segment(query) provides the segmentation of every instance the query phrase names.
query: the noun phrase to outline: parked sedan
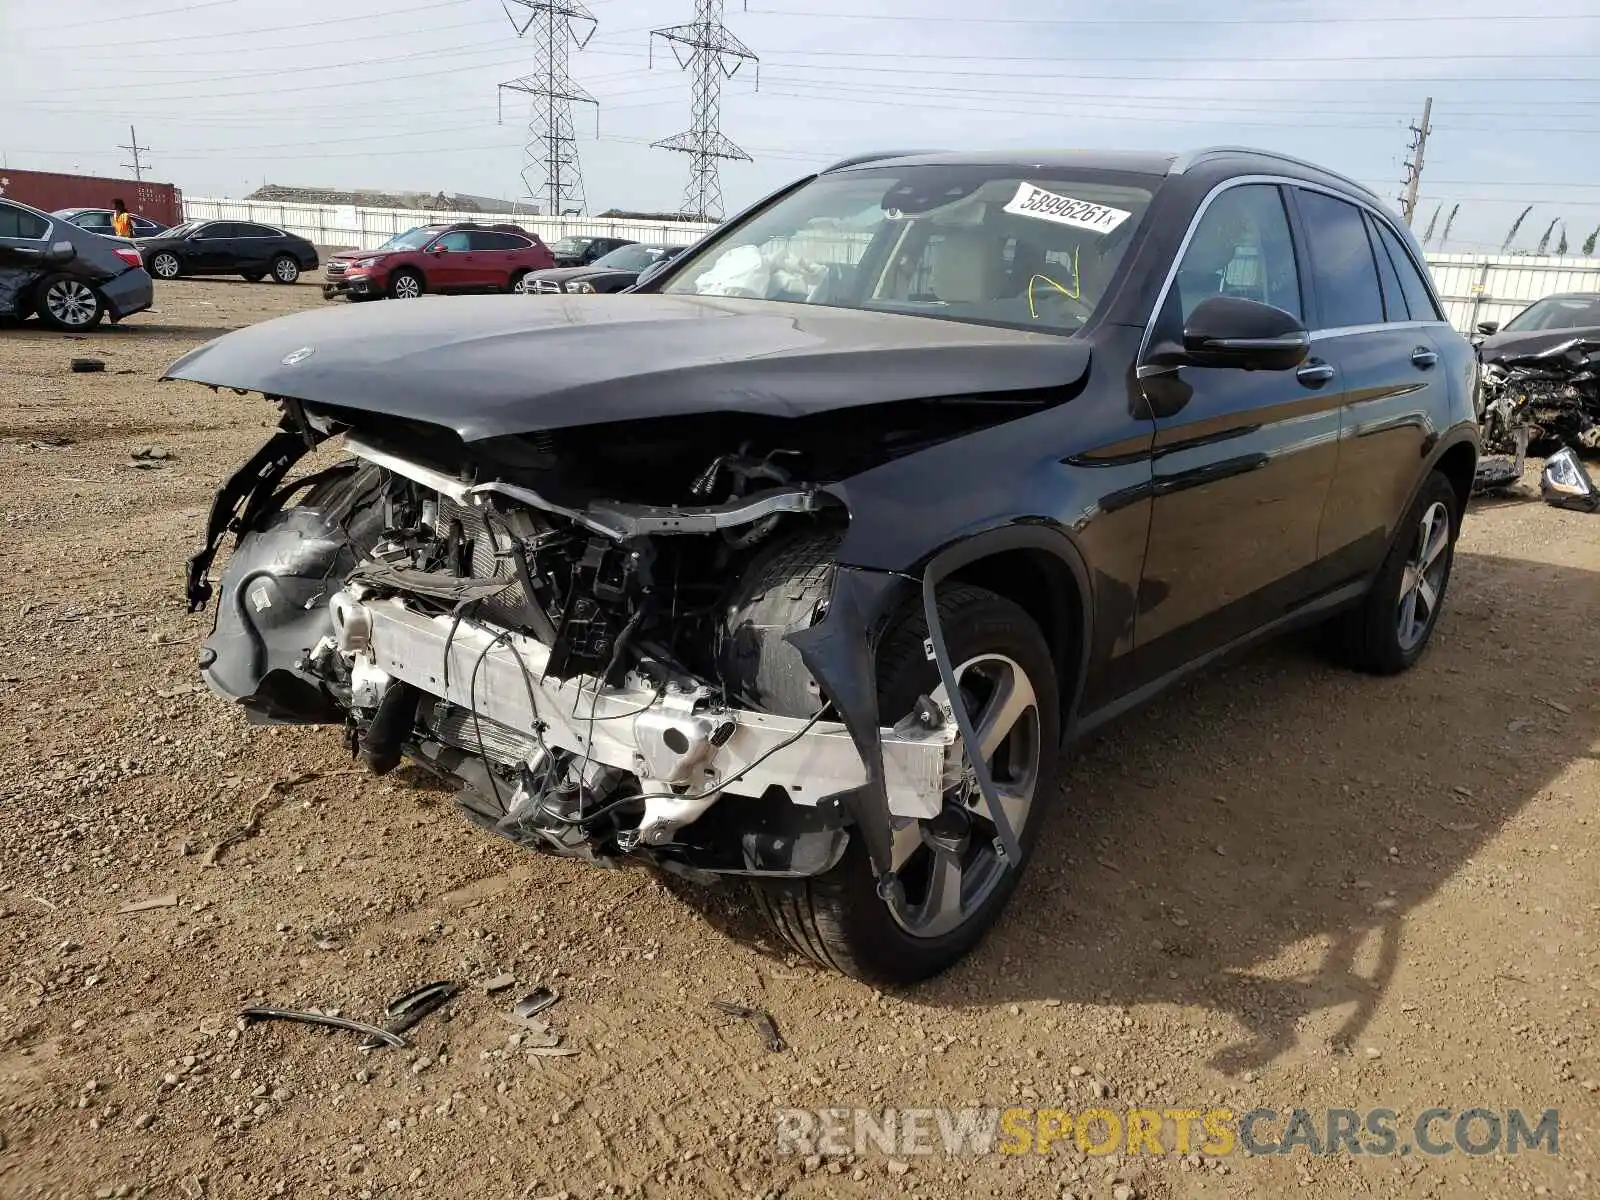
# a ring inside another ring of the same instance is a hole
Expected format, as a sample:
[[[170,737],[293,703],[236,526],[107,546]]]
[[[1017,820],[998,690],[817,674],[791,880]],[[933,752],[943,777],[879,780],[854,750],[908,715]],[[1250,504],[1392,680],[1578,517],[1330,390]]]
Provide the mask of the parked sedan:
[[[134,248],[112,242],[61,219],[13,201],[0,199],[0,317],[24,318],[35,313],[47,325],[66,332],[93,329],[107,315],[115,322],[152,306],[153,284]]]
[[[1488,363],[1497,359],[1536,353],[1577,337],[1600,339],[1600,292],[1556,294],[1544,297],[1518,313],[1503,325],[1493,321],[1480,322],[1476,327],[1481,361]]]
[[[66,208],[50,214],[83,229],[109,237],[117,237],[113,230],[113,210],[98,208]],[[135,238],[141,239],[155,237],[166,233],[170,227],[162,223],[142,216],[130,214]]]
[[[614,250],[587,266],[559,267],[530,273],[521,282],[517,291],[533,294],[570,292],[579,293],[614,293],[633,285],[644,271],[655,263],[671,259],[686,247],[633,243]]]
[[[246,222],[189,220],[154,238],[142,239],[136,243],[150,273],[165,280],[185,275],[239,275],[254,283],[270,276],[276,283],[295,284],[301,272],[318,267],[318,252],[312,242],[276,227]]]

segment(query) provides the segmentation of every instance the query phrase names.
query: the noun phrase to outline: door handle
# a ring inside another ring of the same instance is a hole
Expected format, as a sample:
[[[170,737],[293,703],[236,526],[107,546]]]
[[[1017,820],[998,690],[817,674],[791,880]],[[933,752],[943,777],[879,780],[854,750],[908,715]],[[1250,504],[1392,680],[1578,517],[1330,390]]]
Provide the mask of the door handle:
[[[1433,367],[1438,362],[1438,354],[1430,348],[1420,346],[1414,349],[1410,357],[1412,364],[1421,369],[1427,369]]]
[[[1335,375],[1335,369],[1332,365],[1320,360],[1313,359],[1302,366],[1296,372],[1297,378],[1306,386],[1315,388],[1320,387],[1331,381]]]

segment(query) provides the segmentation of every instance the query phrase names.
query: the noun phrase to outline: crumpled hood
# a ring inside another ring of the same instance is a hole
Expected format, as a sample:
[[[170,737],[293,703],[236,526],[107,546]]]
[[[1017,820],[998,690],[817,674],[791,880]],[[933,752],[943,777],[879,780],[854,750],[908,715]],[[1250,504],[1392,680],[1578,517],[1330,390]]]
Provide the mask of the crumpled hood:
[[[726,411],[789,417],[895,401],[1068,387],[1084,375],[1091,348],[1085,340],[936,319],[756,300],[688,296],[560,294],[533,302],[522,296],[435,297],[294,314],[229,333],[185,354],[162,376],[442,425],[470,441],[578,425]]]
[[[1485,339],[1479,346],[1480,361],[1488,363],[1540,353],[1578,338],[1600,339],[1600,328],[1565,328],[1522,332],[1500,332]]]

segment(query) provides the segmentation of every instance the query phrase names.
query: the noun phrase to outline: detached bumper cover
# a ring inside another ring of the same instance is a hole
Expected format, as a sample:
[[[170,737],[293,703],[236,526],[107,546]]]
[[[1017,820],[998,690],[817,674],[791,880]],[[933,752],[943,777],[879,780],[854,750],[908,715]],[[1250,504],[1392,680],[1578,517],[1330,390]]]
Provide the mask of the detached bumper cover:
[[[134,268],[116,276],[100,286],[100,291],[105,300],[111,317],[117,321],[152,307],[154,295],[153,281],[149,273],[142,268]]]

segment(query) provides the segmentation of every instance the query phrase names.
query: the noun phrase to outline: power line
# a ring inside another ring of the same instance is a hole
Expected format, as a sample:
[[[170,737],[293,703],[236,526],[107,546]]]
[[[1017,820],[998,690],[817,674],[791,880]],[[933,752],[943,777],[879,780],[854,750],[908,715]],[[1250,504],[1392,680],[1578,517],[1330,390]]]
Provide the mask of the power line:
[[[142,45],[167,45],[173,42],[256,36],[269,33],[289,32],[338,24],[368,22],[388,17],[461,6],[466,0],[434,0],[431,2],[406,8],[390,9],[380,13],[328,18],[285,25],[242,30],[181,34],[148,38],[119,39],[115,41],[74,44],[71,49],[74,56],[84,49],[117,49]],[[136,15],[118,13],[117,21],[126,24],[153,16],[228,3],[235,3],[239,0],[216,0],[216,4],[205,4]],[[92,25],[105,27],[109,22],[101,20],[69,25],[41,26],[40,33]]]
[[[649,38],[652,57],[656,38],[662,39],[672,51],[679,67],[693,72],[690,130],[654,143],[659,148],[689,153],[692,165],[681,211],[702,220],[722,218],[724,208],[718,160],[751,161],[748,154],[720,131],[720,105],[723,78],[731,78],[746,61],[759,65],[758,56],[723,24],[724,0],[696,0],[696,17],[692,23],[653,30]]]
[[[1139,18],[1117,17],[1026,18],[939,16],[935,15],[897,16],[828,10],[746,9],[750,15],[810,19],[907,22],[913,20],[916,24],[947,23],[996,25],[1127,26],[1218,25],[1261,25],[1424,23],[1487,21],[1530,22],[1589,20],[1600,19],[1600,13],[1592,11],[1566,14],[1526,14],[1519,12],[1476,14],[1432,14],[1416,16],[1309,16],[1303,17],[1266,15],[1234,18],[1169,16]]]
[[[115,19],[124,23],[140,21],[159,16],[193,12],[198,10],[225,6],[241,2],[239,0],[205,0],[205,2],[186,4],[172,8],[152,10],[139,13],[130,13],[118,12]],[[52,31],[80,28],[91,26],[103,26],[108,23],[106,19],[93,20],[62,24],[53,24],[40,28]]]

